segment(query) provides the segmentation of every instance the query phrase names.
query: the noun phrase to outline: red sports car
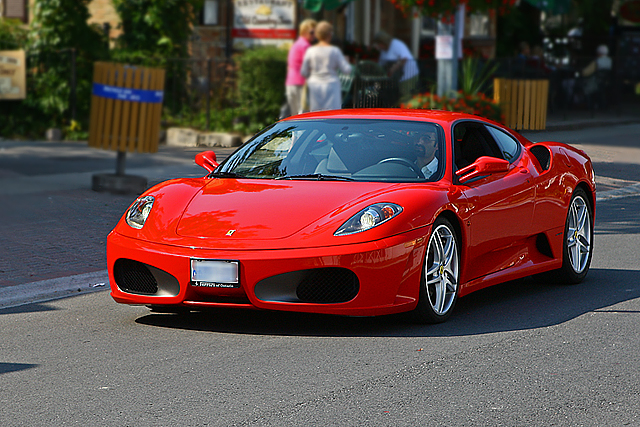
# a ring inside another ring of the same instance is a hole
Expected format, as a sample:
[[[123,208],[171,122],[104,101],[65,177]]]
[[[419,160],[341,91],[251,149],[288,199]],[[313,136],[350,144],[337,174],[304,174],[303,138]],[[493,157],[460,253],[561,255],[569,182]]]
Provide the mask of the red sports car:
[[[175,179],[156,185],[136,200],[107,239],[107,250],[112,296],[118,303],[147,305],[158,311],[176,312],[214,307],[232,307],[365,316],[409,312],[420,322],[441,322],[449,317],[458,298],[487,286],[548,271],[567,283],[579,283],[587,274],[592,257],[595,204],[595,179],[590,159],[584,152],[558,142],[533,143],[504,126],[476,116],[431,110],[365,109],[310,113],[283,120],[269,126],[219,164],[211,151],[198,154],[195,161],[209,171],[203,178]]]

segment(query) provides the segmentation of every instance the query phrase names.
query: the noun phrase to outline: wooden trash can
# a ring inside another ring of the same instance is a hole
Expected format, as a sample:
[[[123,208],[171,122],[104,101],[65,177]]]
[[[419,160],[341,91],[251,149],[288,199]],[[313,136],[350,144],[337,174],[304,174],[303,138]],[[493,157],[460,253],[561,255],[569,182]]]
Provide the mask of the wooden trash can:
[[[506,124],[510,128],[518,130],[544,130],[546,127],[546,121],[548,104],[549,80],[531,80],[509,79],[498,78],[494,80],[494,100],[502,106]]]
[[[89,134],[89,145],[93,147],[121,152],[131,152],[152,153],[158,151],[159,136],[165,75],[166,70],[103,62],[95,62],[94,71]]]

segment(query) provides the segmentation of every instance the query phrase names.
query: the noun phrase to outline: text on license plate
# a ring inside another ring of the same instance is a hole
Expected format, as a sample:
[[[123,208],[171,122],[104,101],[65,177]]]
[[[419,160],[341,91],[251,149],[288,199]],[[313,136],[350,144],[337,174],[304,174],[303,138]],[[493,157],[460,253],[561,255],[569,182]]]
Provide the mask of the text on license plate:
[[[232,288],[239,287],[239,270],[237,261],[217,260],[191,259],[191,281],[194,286],[222,288]]]

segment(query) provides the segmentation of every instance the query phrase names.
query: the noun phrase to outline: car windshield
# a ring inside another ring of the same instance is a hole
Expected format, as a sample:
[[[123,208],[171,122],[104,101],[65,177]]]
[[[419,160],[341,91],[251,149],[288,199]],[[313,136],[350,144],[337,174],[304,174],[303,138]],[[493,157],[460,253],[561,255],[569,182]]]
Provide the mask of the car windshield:
[[[358,181],[416,182],[435,181],[443,175],[444,136],[441,128],[434,123],[396,120],[342,119],[323,119],[319,120],[291,120],[277,123],[261,132],[226,159],[210,176],[222,177],[272,179]]]

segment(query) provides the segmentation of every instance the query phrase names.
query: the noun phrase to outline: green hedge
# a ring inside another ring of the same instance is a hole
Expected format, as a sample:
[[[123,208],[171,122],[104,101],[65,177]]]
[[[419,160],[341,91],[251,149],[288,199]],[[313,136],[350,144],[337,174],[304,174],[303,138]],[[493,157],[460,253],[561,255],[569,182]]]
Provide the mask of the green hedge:
[[[248,50],[236,58],[238,69],[238,99],[240,107],[249,120],[248,131],[255,131],[277,120],[279,116],[281,106],[285,100],[285,83],[287,68],[287,51],[273,47],[261,47]]]

